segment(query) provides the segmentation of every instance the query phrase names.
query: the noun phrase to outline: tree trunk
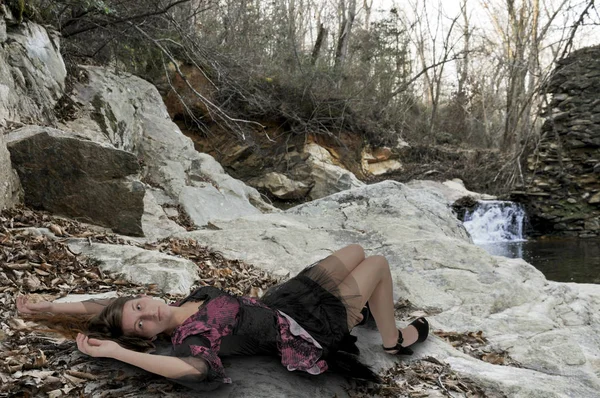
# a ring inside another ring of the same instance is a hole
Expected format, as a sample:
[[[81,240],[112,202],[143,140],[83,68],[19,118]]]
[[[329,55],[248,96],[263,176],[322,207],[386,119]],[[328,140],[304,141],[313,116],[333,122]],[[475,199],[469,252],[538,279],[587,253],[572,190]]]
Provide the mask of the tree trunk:
[[[334,66],[335,70],[341,73],[342,67],[346,61],[356,11],[356,0],[349,0],[347,8],[346,5],[345,0],[340,0],[340,6],[342,13],[342,21],[340,27],[340,32],[336,49],[335,62]]]
[[[317,38],[314,45],[311,57],[311,65],[315,65],[319,56],[320,52],[325,40],[325,38],[327,35],[328,30],[325,28],[323,23],[322,22],[319,26]]]
[[[373,4],[373,0],[363,0],[363,6],[365,10],[365,12],[364,27],[365,31],[369,31],[370,27],[372,8]]]
[[[526,77],[525,46],[524,40],[525,18],[525,5],[518,12],[515,8],[514,0],[507,0],[507,5],[509,18],[510,30],[507,44],[509,68],[508,84],[506,98],[506,113],[505,124],[502,143],[502,149],[507,152],[513,151],[516,146],[520,128],[520,120],[522,100],[525,98],[525,81]]]
[[[458,87],[456,97],[456,129],[464,138],[468,140],[471,134],[470,124],[467,119],[468,117],[467,111],[468,101],[467,84],[469,79],[470,53],[470,40],[471,36],[469,16],[467,6],[467,0],[463,0],[461,6],[461,12],[463,19],[463,38],[462,61],[457,62],[458,82]]]

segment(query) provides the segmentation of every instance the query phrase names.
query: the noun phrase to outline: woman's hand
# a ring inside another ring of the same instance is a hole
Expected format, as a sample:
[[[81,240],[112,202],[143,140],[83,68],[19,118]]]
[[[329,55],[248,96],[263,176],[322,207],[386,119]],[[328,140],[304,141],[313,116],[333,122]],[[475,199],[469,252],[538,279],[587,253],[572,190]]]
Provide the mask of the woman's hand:
[[[28,314],[44,312],[51,312],[52,303],[47,301],[43,301],[36,303],[29,302],[29,298],[26,296],[18,296],[16,301],[17,311],[24,314]]]
[[[101,357],[114,358],[119,351],[125,349],[119,345],[115,342],[110,340],[104,340],[89,338],[85,335],[79,332],[76,339],[78,349],[83,353],[89,355],[93,357]]]

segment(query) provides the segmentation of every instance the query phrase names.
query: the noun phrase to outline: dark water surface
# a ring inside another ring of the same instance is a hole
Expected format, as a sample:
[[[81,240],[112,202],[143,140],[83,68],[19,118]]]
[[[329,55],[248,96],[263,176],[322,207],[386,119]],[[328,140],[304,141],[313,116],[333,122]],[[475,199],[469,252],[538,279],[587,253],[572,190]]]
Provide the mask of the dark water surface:
[[[593,283],[600,284],[600,239],[565,239],[532,240],[523,242],[490,243],[478,244],[492,254],[514,258],[522,258],[544,273],[547,279],[562,282]]]

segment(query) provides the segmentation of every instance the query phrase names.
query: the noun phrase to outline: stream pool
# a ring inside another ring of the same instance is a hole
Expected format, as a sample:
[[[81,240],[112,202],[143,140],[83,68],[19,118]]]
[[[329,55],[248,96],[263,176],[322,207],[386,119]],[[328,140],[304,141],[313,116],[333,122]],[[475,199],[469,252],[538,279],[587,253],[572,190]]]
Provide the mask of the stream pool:
[[[554,239],[534,240],[519,242],[507,242],[485,243],[477,244],[492,254],[514,258],[522,258],[544,273],[547,279],[562,282],[593,283],[600,284],[600,239],[552,238]]]

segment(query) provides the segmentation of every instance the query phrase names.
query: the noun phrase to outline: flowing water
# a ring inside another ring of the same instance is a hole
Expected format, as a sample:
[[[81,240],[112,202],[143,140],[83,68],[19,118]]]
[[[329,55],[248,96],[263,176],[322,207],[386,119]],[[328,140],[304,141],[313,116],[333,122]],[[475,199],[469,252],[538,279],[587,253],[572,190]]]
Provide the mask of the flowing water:
[[[526,214],[520,206],[512,202],[494,201],[484,201],[474,211],[466,214],[464,224],[476,244],[484,248],[491,254],[515,258],[522,258],[543,272],[549,280],[565,282],[590,283],[600,283],[600,239],[557,238],[540,240],[525,240],[523,234],[523,224],[526,219]]]
[[[476,244],[481,244],[501,242],[515,242],[524,241],[523,234],[523,228],[525,217],[525,212],[521,206],[513,202],[505,201],[480,201],[476,209],[472,211],[467,211],[464,218],[464,225]]]

